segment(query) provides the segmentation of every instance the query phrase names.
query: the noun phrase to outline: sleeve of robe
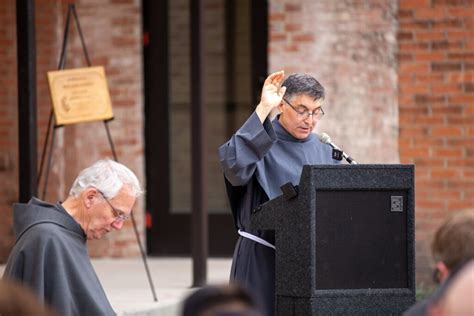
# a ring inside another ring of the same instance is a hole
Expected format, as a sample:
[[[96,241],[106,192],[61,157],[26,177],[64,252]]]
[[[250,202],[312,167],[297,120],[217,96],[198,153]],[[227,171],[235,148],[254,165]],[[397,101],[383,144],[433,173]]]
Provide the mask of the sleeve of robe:
[[[262,124],[255,111],[238,131],[233,135],[229,141],[222,145],[219,149],[219,156],[221,165],[226,178],[234,186],[242,186],[248,183],[254,174],[256,167],[256,163],[262,159],[276,141],[276,136],[271,123],[268,117]]]

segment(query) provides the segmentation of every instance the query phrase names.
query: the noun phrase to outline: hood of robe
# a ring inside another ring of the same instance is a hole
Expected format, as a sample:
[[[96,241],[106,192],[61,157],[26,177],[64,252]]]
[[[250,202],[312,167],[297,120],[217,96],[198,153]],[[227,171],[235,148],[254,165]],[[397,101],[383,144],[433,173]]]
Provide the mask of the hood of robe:
[[[23,203],[16,203],[13,207],[13,226],[16,240],[20,239],[26,230],[35,225],[42,223],[53,223],[63,227],[79,235],[85,239],[85,234],[78,222],[62,207],[60,203],[53,204],[45,202],[33,197],[27,204]]]

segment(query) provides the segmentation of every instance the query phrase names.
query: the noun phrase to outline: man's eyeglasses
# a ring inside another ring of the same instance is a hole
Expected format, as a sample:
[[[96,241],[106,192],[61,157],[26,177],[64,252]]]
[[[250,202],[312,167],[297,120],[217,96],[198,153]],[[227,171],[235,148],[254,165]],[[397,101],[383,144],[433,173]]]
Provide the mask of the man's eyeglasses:
[[[324,111],[322,107],[318,107],[318,108],[311,112],[309,110],[301,108],[299,109],[295,108],[291,103],[284,98],[282,99],[296,112],[298,117],[303,119],[307,119],[311,115],[313,120],[317,120],[321,119],[324,115]]]
[[[102,196],[103,198],[111,208],[115,218],[114,221],[119,222],[125,221],[129,219],[131,217],[122,213],[124,212],[116,209],[105,196],[101,191],[97,190]]]

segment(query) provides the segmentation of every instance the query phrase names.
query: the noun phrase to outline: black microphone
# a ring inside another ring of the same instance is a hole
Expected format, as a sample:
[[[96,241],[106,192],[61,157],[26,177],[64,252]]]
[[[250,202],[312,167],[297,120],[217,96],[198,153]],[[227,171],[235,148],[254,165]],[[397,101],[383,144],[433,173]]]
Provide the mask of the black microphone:
[[[334,149],[341,152],[344,159],[350,164],[358,164],[358,162],[356,161],[351,157],[343,151],[336,145],[333,143],[329,135],[325,133],[321,133],[323,134],[318,135],[320,140],[325,144],[327,144],[331,146]]]

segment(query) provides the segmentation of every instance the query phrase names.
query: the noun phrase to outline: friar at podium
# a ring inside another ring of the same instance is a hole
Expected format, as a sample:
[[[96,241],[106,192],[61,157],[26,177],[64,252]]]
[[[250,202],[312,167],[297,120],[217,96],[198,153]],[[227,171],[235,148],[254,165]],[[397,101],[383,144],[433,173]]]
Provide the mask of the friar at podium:
[[[312,76],[305,74],[292,74],[285,80],[284,70],[270,74],[265,80],[261,94],[261,99],[255,110],[239,130],[224,144],[218,150],[221,166],[224,172],[227,191],[235,223],[239,236],[234,252],[230,278],[231,282],[236,282],[245,287],[259,300],[266,315],[275,315],[275,260],[274,231],[262,231],[250,229],[250,216],[253,209],[260,204],[281,195],[280,187],[284,184],[290,182],[295,185],[299,184],[303,165],[326,164],[339,164],[332,157],[332,149],[328,144],[323,144],[313,131],[317,123],[324,115],[323,105],[325,94],[323,86]],[[276,110],[280,113],[271,121],[269,115]]]
[[[16,241],[6,265],[3,278],[20,282],[32,289],[34,293],[45,305],[49,305],[61,315],[115,315],[91,263],[87,250],[86,240],[99,239],[111,231],[122,229],[124,221],[128,219],[138,196],[142,194],[142,190],[135,174],[122,164],[109,160],[100,160],[82,171],[75,180],[68,197],[63,203],[49,203],[33,198],[26,204],[15,204],[13,209],[14,229]]]

